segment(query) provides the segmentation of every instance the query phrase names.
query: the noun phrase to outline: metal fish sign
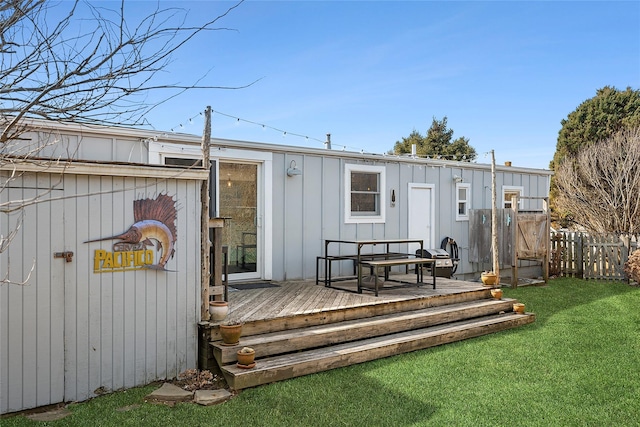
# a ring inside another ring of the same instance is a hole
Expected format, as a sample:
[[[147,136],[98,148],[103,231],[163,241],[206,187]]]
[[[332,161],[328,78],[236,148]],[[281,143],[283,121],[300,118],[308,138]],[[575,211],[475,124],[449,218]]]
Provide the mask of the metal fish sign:
[[[113,244],[113,254],[106,253],[106,251],[96,251],[96,258],[94,262],[94,271],[135,269],[140,267],[164,270],[168,260],[174,256],[177,237],[176,223],[177,211],[174,199],[166,194],[161,194],[155,199],[141,199],[133,202],[134,218],[135,223],[124,233],[109,237],[90,240],[84,243],[116,239],[120,241]],[[157,251],[163,251],[156,265],[149,262],[147,246],[153,246],[153,241],[157,241]],[[101,268],[105,261],[109,265]]]

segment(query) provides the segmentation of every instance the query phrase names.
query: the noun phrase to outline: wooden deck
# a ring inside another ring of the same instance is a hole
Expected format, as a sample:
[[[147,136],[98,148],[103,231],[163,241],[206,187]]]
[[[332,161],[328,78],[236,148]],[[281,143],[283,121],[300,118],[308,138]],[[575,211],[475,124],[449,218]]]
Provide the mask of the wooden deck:
[[[372,291],[364,290],[362,294],[356,293],[357,285],[355,280],[338,282],[331,289],[321,285],[315,285],[314,281],[294,282],[283,282],[273,283],[277,287],[270,287],[236,290],[231,283],[228,292],[230,311],[230,316],[246,322],[271,319],[296,315],[316,313],[326,311],[350,308],[447,295],[487,289],[479,282],[469,282],[437,277],[437,288],[433,290],[430,282],[418,287],[414,285],[393,289],[382,289],[377,298]],[[415,281],[415,274],[403,275],[392,275],[395,280]]]
[[[514,299],[493,300],[489,288],[479,283],[438,278],[435,291],[430,283],[417,287],[415,283],[399,288],[392,282],[394,287],[381,290],[378,297],[366,290],[358,295],[356,280],[335,283],[343,289],[328,288],[314,281],[245,285],[230,286],[228,296],[231,316],[244,322],[240,342],[232,345],[222,344],[218,323],[201,322],[200,331],[199,366],[203,369],[216,369],[222,373],[231,389],[242,389],[417,350],[517,327],[535,321],[533,313],[519,314],[513,312]],[[236,365],[236,352],[245,346],[255,349],[256,365],[250,369]],[[416,276],[395,274],[393,280],[414,281]]]

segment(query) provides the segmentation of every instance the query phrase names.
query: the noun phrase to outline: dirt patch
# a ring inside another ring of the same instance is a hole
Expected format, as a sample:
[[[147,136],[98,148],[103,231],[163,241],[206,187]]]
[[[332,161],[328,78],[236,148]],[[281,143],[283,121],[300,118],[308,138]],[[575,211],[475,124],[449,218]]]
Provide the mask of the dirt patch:
[[[177,378],[169,382],[179,387],[184,390],[189,391],[226,389],[228,386],[223,376],[211,373],[210,371],[206,370],[189,369],[179,374]]]

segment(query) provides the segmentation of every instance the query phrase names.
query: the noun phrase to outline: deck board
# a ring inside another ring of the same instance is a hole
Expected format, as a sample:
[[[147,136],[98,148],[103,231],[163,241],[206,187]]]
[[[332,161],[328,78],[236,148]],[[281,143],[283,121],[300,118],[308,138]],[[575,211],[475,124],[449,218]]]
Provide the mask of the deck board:
[[[255,318],[257,314],[262,317],[274,317],[278,311],[277,307],[286,299],[289,294],[289,290],[281,286],[277,288],[267,288],[263,289],[259,299],[254,299],[253,301],[252,307],[246,307],[242,318],[246,320]],[[267,291],[271,289],[271,293]]]
[[[381,289],[378,298],[372,292],[365,289],[362,294],[358,294],[356,281],[344,281],[337,284],[341,289],[326,287],[322,284],[316,285],[314,281],[279,282],[279,287],[274,287],[229,291],[230,315],[246,321],[269,319],[294,315],[378,304],[457,293],[486,288],[479,282],[471,282],[442,278],[437,278],[437,289],[433,290],[429,283],[418,287],[412,284],[396,289]],[[406,280],[415,280],[415,275],[411,274],[407,275],[397,274],[392,278]]]

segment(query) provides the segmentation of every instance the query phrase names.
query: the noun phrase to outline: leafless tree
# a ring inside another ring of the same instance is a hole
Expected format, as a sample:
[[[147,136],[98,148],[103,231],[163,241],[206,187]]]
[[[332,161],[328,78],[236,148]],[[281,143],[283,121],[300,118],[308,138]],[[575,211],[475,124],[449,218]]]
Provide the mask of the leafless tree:
[[[40,118],[70,122],[106,124],[141,124],[145,113],[156,106],[143,102],[150,91],[173,91],[173,96],[182,91],[193,89],[236,89],[229,87],[202,85],[198,82],[157,84],[158,74],[170,64],[176,51],[200,32],[230,30],[215,25],[242,2],[237,3],[207,22],[194,26],[186,24],[187,12],[181,9],[156,9],[150,15],[137,19],[127,15],[128,3],[122,0],[117,10],[112,10],[88,1],[58,2],[43,0],[3,0],[0,4],[0,52],[2,56],[0,72],[0,117],[2,121],[0,143],[5,143],[21,133],[19,124],[23,118]]]
[[[199,34],[211,31],[227,31],[231,29],[218,26],[218,22],[241,4],[241,0],[222,10],[217,16],[194,25],[187,23],[187,10],[177,8],[160,8],[160,1],[149,15],[141,17],[128,13],[131,2],[105,3],[96,1],[0,0],[0,194],[19,174],[16,164],[34,161],[47,145],[58,143],[55,135],[43,135],[37,140],[22,137],[26,132],[37,131],[30,123],[35,119],[71,123],[113,125],[143,125],[145,114],[159,104],[148,102],[150,92],[160,92],[161,103],[191,89],[237,89],[251,85],[233,87],[202,84],[208,73],[204,72],[192,82],[167,83],[164,74],[179,49]],[[5,200],[0,203],[0,213],[17,212],[35,200]],[[0,254],[7,249],[22,223],[18,220],[17,225],[5,235],[0,235]],[[69,159],[46,159],[51,163],[59,164]],[[46,200],[44,191],[35,198]],[[0,277],[0,283],[6,283],[6,277]]]
[[[597,233],[612,233],[627,234],[640,233],[640,128],[623,130],[606,140],[585,149],[574,157],[566,159],[557,170],[555,177],[559,192],[558,205],[572,216],[573,222],[589,231]]]

